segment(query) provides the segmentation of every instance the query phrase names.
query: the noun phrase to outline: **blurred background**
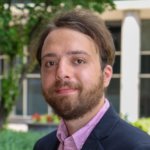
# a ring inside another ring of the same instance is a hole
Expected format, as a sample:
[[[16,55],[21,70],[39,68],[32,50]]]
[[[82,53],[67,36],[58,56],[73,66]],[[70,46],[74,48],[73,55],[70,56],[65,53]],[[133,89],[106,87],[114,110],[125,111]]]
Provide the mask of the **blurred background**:
[[[74,1],[72,0],[6,0],[1,0],[0,3],[0,128],[6,121],[14,128],[13,124],[20,124],[21,129],[17,126],[18,129],[28,130],[25,125],[31,120],[33,115],[38,114],[53,114],[52,110],[45,102],[41,92],[40,70],[34,56],[37,42],[39,35],[44,27],[56,14],[76,8],[86,8],[91,9],[97,12],[99,16],[103,18],[108,28],[112,34],[116,48],[116,60],[113,68],[114,72],[113,78],[107,92],[107,97],[114,106],[118,113],[126,119],[130,121],[135,121],[142,117],[150,117],[150,59],[150,0],[87,0],[85,1],[79,0]]]

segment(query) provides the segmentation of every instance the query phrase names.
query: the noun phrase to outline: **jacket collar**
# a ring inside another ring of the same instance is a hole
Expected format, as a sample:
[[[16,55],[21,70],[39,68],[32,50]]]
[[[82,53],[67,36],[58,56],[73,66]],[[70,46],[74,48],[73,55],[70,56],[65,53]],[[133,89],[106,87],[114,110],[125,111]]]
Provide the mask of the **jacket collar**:
[[[120,119],[116,112],[115,111],[111,105],[103,117],[100,121],[96,126],[84,144],[82,150],[92,150],[90,149],[99,150],[104,150],[103,145],[102,146],[101,142],[110,135],[113,129]],[[54,134],[54,136],[50,136],[53,138],[49,139],[53,144],[49,147],[49,150],[53,150],[58,148],[59,142],[56,136],[56,130],[53,134]]]
[[[48,139],[48,141],[46,141],[48,145],[47,144],[45,148],[43,148],[41,149],[48,150],[54,150],[58,149],[59,144],[59,140],[57,139],[56,134],[57,131],[55,131],[49,134],[50,135]]]
[[[102,146],[101,142],[108,137],[111,133],[113,129],[116,125],[120,119],[116,112],[115,111],[111,105],[110,107],[105,114],[98,124],[96,126],[84,144],[82,150],[92,150],[90,149],[99,150],[104,150],[103,146]]]

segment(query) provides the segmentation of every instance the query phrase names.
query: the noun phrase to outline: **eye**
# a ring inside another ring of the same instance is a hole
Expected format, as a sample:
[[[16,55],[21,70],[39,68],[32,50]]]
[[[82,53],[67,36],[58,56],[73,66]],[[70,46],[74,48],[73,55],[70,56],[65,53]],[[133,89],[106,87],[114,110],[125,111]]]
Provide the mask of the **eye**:
[[[74,63],[77,64],[85,64],[85,60],[81,59],[76,59]]]
[[[48,61],[45,63],[45,67],[49,68],[55,66],[57,63],[54,61]]]

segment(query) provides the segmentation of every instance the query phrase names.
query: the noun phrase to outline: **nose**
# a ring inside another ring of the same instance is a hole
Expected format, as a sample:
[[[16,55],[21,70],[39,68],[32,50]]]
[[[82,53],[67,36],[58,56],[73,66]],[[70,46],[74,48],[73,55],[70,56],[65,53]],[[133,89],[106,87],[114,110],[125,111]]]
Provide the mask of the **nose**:
[[[68,62],[64,61],[60,61],[57,67],[56,74],[56,79],[59,80],[69,80],[71,77],[72,70],[71,67]]]

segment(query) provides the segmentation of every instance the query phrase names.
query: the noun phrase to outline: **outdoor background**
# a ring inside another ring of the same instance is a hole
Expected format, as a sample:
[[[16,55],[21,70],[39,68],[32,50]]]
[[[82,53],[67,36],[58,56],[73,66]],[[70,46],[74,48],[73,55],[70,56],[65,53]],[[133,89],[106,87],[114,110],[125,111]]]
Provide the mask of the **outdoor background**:
[[[0,150],[27,150],[31,149],[38,138],[56,128],[60,118],[54,114],[52,110],[45,102],[41,92],[40,70],[35,59],[36,44],[39,36],[45,25],[56,15],[75,8],[85,8],[90,9],[98,13],[104,20],[113,37],[116,48],[116,59],[113,70],[115,71],[110,86],[107,91],[107,97],[114,106],[121,117],[147,132],[150,133],[150,81],[150,17],[150,0],[75,0],[0,0]],[[29,126],[35,124],[40,125],[40,126],[33,127]],[[46,127],[49,122],[51,126]]]

